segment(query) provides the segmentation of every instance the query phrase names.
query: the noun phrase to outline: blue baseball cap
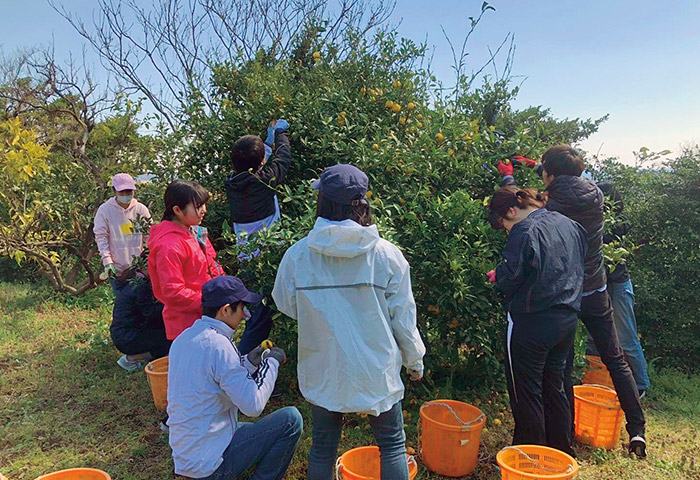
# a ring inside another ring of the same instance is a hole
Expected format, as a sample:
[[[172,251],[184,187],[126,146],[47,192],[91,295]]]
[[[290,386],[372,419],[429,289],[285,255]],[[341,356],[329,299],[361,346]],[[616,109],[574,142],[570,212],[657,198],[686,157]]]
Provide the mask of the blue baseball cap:
[[[345,205],[351,205],[354,200],[358,200],[364,198],[368,188],[368,178],[366,174],[356,167],[348,164],[339,164],[324,169],[319,178],[312,183],[312,189],[317,190],[326,198],[334,202]]]
[[[258,303],[262,300],[261,296],[248,290],[240,279],[232,276],[220,276],[212,279],[205,283],[202,287],[202,306],[207,308],[214,307],[220,307],[227,304],[233,304],[241,301],[253,304]]]

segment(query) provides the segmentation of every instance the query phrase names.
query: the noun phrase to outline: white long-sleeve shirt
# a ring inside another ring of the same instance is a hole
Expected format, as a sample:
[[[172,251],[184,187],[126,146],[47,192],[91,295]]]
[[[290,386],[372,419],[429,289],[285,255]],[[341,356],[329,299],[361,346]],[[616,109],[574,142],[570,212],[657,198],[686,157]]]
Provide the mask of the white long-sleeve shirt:
[[[264,359],[256,369],[248,360],[246,356],[241,356],[231,339],[234,330],[219,320],[204,316],[178,336],[172,344],[169,356],[167,406],[170,445],[172,450],[176,474],[192,478],[203,478],[212,474],[223,461],[223,454],[238,427],[238,410],[248,417],[256,417],[261,414],[272,392],[278,374],[279,362],[273,358]]]
[[[379,236],[376,226],[363,227],[351,220],[335,222],[319,218],[308,236],[295,244],[286,252],[279,267],[272,295],[279,311],[298,321],[298,381],[301,392],[309,402],[335,412],[366,412],[378,415],[388,410],[404,396],[404,386],[400,377],[401,366],[422,372],[425,347],[416,326],[416,307],[411,288],[409,265],[397,247]]]
[[[127,208],[120,207],[114,196],[99,207],[95,216],[93,229],[97,246],[102,258],[103,265],[113,264],[118,272],[125,270],[131,265],[133,256],[140,256],[146,241],[142,234],[133,230],[133,223],[137,217],[150,218],[150,213],[147,207],[135,199],[131,200]]]

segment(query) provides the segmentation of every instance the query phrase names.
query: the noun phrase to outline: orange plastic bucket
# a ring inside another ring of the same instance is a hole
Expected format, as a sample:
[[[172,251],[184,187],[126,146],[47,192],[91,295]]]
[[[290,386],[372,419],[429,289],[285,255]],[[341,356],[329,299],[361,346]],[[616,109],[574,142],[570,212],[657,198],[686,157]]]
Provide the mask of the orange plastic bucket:
[[[151,362],[144,368],[151,389],[155,407],[160,410],[166,410],[167,406],[167,386],[168,364],[168,357],[162,357]]]
[[[380,454],[378,446],[366,446],[352,449],[347,451],[338,459],[336,467],[336,480],[380,480]],[[409,471],[409,478],[412,480],[416,477],[418,471],[418,467],[415,459],[411,456],[407,455],[407,459]]]
[[[603,448],[609,450],[615,447],[619,440],[624,415],[619,403],[618,397],[614,390],[605,387],[588,385],[574,386],[575,428],[575,438],[580,443]]]
[[[609,372],[599,356],[586,356],[587,364],[586,370],[582,379],[582,383],[585,384],[602,385],[614,389],[614,385],[610,376]]]
[[[501,480],[559,480],[572,479],[577,475],[579,467],[575,459],[563,452],[553,448],[534,445],[518,445],[503,448],[496,456],[496,460],[501,470]]]
[[[486,422],[486,417],[482,411],[473,405],[453,400],[440,399],[424,403],[420,409],[420,451],[422,463],[430,470],[440,475],[452,477],[461,477],[472,473],[477,463],[481,432]]]
[[[38,477],[34,480],[111,480],[110,475],[103,471],[97,469],[87,468],[72,468],[51,473]]]

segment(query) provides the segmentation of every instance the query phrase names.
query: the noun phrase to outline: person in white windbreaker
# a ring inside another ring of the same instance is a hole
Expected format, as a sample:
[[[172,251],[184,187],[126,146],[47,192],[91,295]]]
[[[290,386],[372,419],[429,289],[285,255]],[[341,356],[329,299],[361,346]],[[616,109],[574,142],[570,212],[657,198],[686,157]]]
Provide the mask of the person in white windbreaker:
[[[409,480],[401,404],[405,390],[400,376],[401,366],[406,367],[412,381],[422,380],[425,347],[416,326],[416,307],[411,288],[409,264],[396,246],[380,237],[376,225],[372,224],[370,207],[366,197],[368,178],[362,171],[351,165],[335,165],[324,170],[311,187],[319,191],[316,223],[309,235],[292,246],[285,254],[279,267],[272,295],[279,311],[298,321],[298,381],[301,392],[311,405],[313,425],[313,443],[310,451],[307,473],[308,480],[328,480],[332,478],[342,427],[343,413],[367,413],[381,454],[381,479],[386,480]]]

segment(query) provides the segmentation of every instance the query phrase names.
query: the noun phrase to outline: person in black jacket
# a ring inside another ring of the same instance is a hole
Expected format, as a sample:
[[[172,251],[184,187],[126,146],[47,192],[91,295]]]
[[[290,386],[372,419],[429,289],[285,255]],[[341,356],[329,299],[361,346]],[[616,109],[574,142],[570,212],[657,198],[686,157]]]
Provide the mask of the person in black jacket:
[[[270,124],[265,142],[258,136],[248,135],[241,137],[234,145],[231,152],[231,159],[235,172],[226,179],[225,184],[230,210],[230,216],[239,245],[245,245],[250,235],[267,228],[280,219],[279,203],[275,188],[282,184],[286,178],[291,162],[291,151],[286,132],[289,126],[287,121],[280,119]],[[266,304],[262,303],[250,311],[250,317],[246,322],[246,329],[249,333],[238,347],[242,354],[246,354],[256,346],[251,340],[268,337],[272,324],[272,310]],[[250,260],[250,255],[240,254],[239,261]],[[273,143],[275,148],[275,154],[268,163],[267,157],[271,155]],[[255,251],[252,256],[258,255],[260,251]]]
[[[585,272],[581,305],[581,318],[593,338],[602,360],[609,371],[622,408],[625,413],[627,422],[626,428],[630,437],[630,451],[641,457],[646,456],[645,421],[633,375],[626,361],[614,326],[612,305],[607,290],[603,253],[604,213],[604,201],[602,192],[596,185],[580,176],[585,169],[584,161],[577,151],[568,145],[556,145],[544,153],[542,160],[542,177],[548,194],[547,209],[559,212],[582,225],[586,229],[588,248],[584,262]],[[567,389],[572,411],[574,406],[572,373],[574,352],[572,348],[567,361]]]
[[[285,181],[291,162],[291,154],[289,141],[285,132],[289,124],[284,120],[278,120],[270,126],[266,143],[258,136],[248,135],[241,137],[234,145],[231,152],[231,159],[235,172],[226,179],[225,186],[230,209],[230,217],[237,235],[241,232],[245,232],[249,235],[264,228],[268,227],[280,218],[278,198],[274,189]],[[271,150],[272,142],[274,142],[275,154],[271,161],[265,161]]]
[[[117,363],[124,369],[128,371],[134,371],[143,367],[145,362],[168,355],[170,344],[166,337],[162,314],[163,305],[154,298],[149,278],[139,271],[131,268],[115,279],[115,288],[118,298],[114,305],[112,323],[110,327],[110,334],[115,347],[124,354]]]
[[[650,386],[647,364],[637,331],[637,323],[634,308],[634,291],[626,263],[622,261],[611,272],[606,268],[607,278],[607,288],[613,307],[613,318],[616,331],[626,359],[632,371],[641,398],[644,393]],[[603,238],[604,244],[608,244],[621,238],[629,232],[630,224],[623,215],[624,201],[612,182],[603,180],[597,183],[604,195],[609,201],[606,205],[606,209],[611,202],[618,221],[614,224],[612,228],[605,232]],[[589,333],[587,344],[587,354],[599,356],[593,340]]]
[[[584,273],[583,263],[586,250],[586,233],[583,227],[560,214],[544,210],[545,199],[534,190],[522,189],[512,186],[496,190],[489,204],[489,220],[494,228],[505,228],[509,233],[502,263],[487,275],[497,288],[505,294],[504,306],[507,311],[506,373],[511,406],[515,422],[513,444],[533,444],[550,446],[573,455],[571,432],[571,413],[564,387],[564,374],[567,356],[572,349],[577,326],[577,313],[580,306]]]

